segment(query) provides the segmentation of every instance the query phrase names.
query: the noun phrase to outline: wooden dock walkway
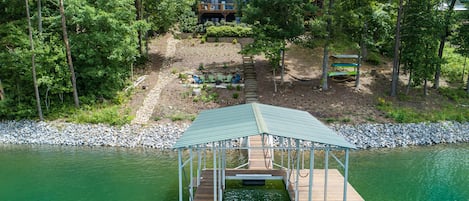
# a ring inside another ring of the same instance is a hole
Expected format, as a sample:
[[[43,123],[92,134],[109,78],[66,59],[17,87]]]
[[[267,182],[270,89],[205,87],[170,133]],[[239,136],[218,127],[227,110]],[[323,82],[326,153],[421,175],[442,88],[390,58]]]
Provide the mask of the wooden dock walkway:
[[[344,178],[337,169],[328,169],[328,184],[327,201],[343,201],[343,184]],[[214,201],[213,186],[213,169],[202,170],[201,176],[202,178],[200,184],[195,193],[194,201]],[[325,173],[324,169],[314,169],[312,194],[313,193],[312,201],[324,201],[324,185]],[[273,176],[282,176],[286,181],[286,172],[283,170],[257,170],[237,169],[239,170],[231,169],[227,169],[225,172],[226,176],[234,176],[237,174],[269,174]],[[306,177],[300,177],[299,186],[299,201],[308,201],[309,169],[304,169],[300,171],[300,175]],[[347,192],[347,201],[365,201],[352,186],[348,183]],[[291,200],[295,200],[294,184],[290,184],[288,189]],[[292,181],[297,172],[293,171],[291,181]]]
[[[255,69],[253,57],[251,56],[243,56],[243,61],[245,84],[245,102],[247,103],[258,102],[257,87],[257,77]],[[249,149],[249,162],[248,169],[272,169],[273,165],[270,159],[271,155],[270,150],[266,149]],[[261,135],[257,135],[249,137],[249,147],[263,147],[262,139]],[[267,143],[265,146],[270,147]]]
[[[328,169],[327,200],[328,201],[343,201],[343,196],[344,178],[337,169]],[[325,169],[313,169],[313,176],[312,201],[321,201],[325,200],[324,197],[325,186],[324,188],[325,180]],[[299,185],[299,201],[308,201],[309,188],[309,169],[300,170]],[[347,201],[364,201],[364,200],[349,182],[348,184],[347,189]],[[290,184],[288,189],[290,196],[291,200],[295,200],[294,184]],[[292,173],[292,181],[296,174],[295,169]]]
[[[257,149],[249,149],[249,154],[248,159],[249,163],[248,165],[248,169],[259,170],[263,170],[272,169],[273,165],[271,158],[271,150],[269,149],[259,149],[264,146],[266,147],[270,147],[270,145],[268,144],[262,143],[262,139],[261,135],[256,135],[254,136],[250,136],[249,139],[249,147],[260,147]]]
[[[201,176],[202,178],[200,182],[200,185],[195,192],[194,201],[213,201],[214,199],[213,188],[214,187],[213,182],[213,169],[202,170]],[[273,176],[285,176],[285,172],[282,170],[256,170],[236,169],[238,170],[232,169],[227,169],[225,172],[226,176],[234,176],[237,174],[270,174]]]

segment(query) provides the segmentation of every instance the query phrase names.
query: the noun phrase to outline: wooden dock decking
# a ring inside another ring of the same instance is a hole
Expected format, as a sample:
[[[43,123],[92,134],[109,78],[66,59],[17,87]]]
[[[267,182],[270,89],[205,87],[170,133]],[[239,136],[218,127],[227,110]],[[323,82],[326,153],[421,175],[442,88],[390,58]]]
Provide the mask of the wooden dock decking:
[[[212,201],[214,200],[213,189],[214,185],[213,184],[213,169],[209,169],[207,170],[203,170],[201,174],[202,180],[201,178],[200,184],[195,193],[194,200],[195,201]],[[273,176],[284,176],[285,174],[286,173],[282,170],[255,170],[237,169],[239,170],[232,169],[228,169],[224,172],[226,176],[234,176],[237,174],[270,174]]]
[[[344,178],[337,169],[328,169],[328,184],[327,201],[343,201],[343,186]],[[203,170],[201,174],[202,178],[200,184],[195,193],[194,201],[214,201],[213,188],[213,170]],[[312,192],[313,194],[312,201],[320,201],[324,200],[324,185],[325,173],[324,169],[314,169],[313,175],[313,185]],[[285,181],[286,173],[284,170],[247,170],[245,169],[241,170],[227,169],[225,172],[227,176],[234,176],[237,174],[270,174],[273,176],[283,176]],[[308,201],[309,171],[309,169],[304,169],[299,171],[302,176],[308,175],[305,177],[300,177],[299,186],[299,201]],[[347,192],[347,201],[365,201],[352,186],[348,183]],[[290,184],[288,190],[291,200],[294,200],[295,195],[294,188],[294,184]],[[296,172],[293,170],[291,182],[296,175]]]
[[[250,149],[249,152],[249,157],[248,161],[249,161],[248,169],[259,170],[263,170],[272,169],[273,166],[270,154],[270,151],[267,149]],[[256,135],[254,136],[250,136],[249,139],[249,147],[263,147],[262,139],[261,135]],[[270,145],[265,145],[266,147],[270,147]]]
[[[344,178],[341,174],[337,169],[328,169],[327,200],[328,201],[343,201],[343,196]],[[324,188],[325,180],[325,169],[313,169],[313,176],[312,201],[321,201],[325,200],[324,197],[325,186]],[[300,170],[299,185],[299,201],[308,201],[309,188],[309,169]],[[347,201],[364,201],[364,200],[349,182],[347,188]],[[290,184],[288,189],[290,196],[291,200],[295,200],[294,184]],[[296,175],[296,171],[293,171],[292,178]]]

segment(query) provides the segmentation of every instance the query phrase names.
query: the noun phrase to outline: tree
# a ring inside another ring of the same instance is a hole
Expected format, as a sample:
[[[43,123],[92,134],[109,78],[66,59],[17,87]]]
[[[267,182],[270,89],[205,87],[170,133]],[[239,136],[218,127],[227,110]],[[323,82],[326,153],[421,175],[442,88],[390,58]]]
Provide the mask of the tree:
[[[254,38],[256,42],[249,45],[245,51],[253,53],[257,53],[264,52],[271,60],[269,61],[274,69],[278,67],[280,62],[275,60],[280,57],[283,62],[283,53],[285,50],[286,40],[290,40],[304,33],[304,15],[307,9],[312,9],[312,5],[308,1],[298,0],[252,0],[244,7],[242,20],[247,23],[253,25]],[[283,81],[283,64],[282,66],[282,83]]]
[[[71,50],[69,42],[67,29],[66,24],[65,14],[63,0],[59,0],[59,7],[60,11],[62,28],[63,34],[63,40],[65,44],[66,51],[68,64],[69,66],[71,77],[72,86],[73,90],[73,94],[75,106],[76,107],[78,108],[80,104],[79,103],[77,88],[75,72],[72,59]]]
[[[441,23],[439,20],[437,9],[438,1],[434,0],[426,1],[422,2],[413,0],[409,0],[405,6],[404,22],[402,28],[402,45],[401,58],[405,68],[410,71],[408,87],[423,85],[423,89],[424,95],[427,95],[427,82],[432,79],[436,69],[436,67],[441,61],[437,54]]]
[[[451,0],[450,7],[449,5],[448,9],[445,14],[444,25],[443,31],[442,31],[440,39],[440,43],[438,51],[438,56],[442,61],[443,57],[443,52],[445,45],[447,37],[450,36],[450,32],[449,28],[451,24],[451,20],[454,6],[455,6],[456,0]],[[439,87],[439,82],[441,74],[441,63],[438,63],[436,67],[435,78],[433,88],[438,89]]]
[[[392,77],[391,92],[391,96],[394,97],[397,95],[397,90],[399,79],[399,66],[400,64],[399,59],[400,55],[399,52],[400,46],[401,30],[400,32],[401,25],[401,21],[403,9],[403,0],[399,0],[398,15],[396,23],[396,32],[395,36],[394,53],[393,66]]]
[[[40,34],[41,34],[43,30],[42,19],[42,9],[41,0],[39,0],[37,1],[38,15],[38,29]]]
[[[326,40],[324,46],[323,60],[323,64],[322,69],[323,69],[322,78],[322,89],[324,90],[328,90],[328,81],[327,83],[328,77],[328,65],[329,51],[329,47],[331,42],[332,36],[331,38],[332,32],[332,15],[331,15],[333,7],[333,0],[329,0],[329,3],[327,11],[327,33]]]
[[[464,13],[462,18],[462,22],[460,23],[458,27],[455,31],[455,34],[451,42],[456,45],[456,52],[467,58],[468,56],[469,58],[469,22],[467,21],[469,18],[469,14],[465,13]],[[468,75],[467,86],[467,93],[469,93],[469,77]]]
[[[43,121],[44,119],[41,107],[41,103],[39,93],[36,75],[35,56],[34,44],[32,34],[32,29],[30,16],[28,0],[25,0],[26,10],[28,25],[29,35],[29,39],[31,47],[31,55],[32,67],[32,71],[34,87],[35,94],[37,106],[37,109],[40,120]]]

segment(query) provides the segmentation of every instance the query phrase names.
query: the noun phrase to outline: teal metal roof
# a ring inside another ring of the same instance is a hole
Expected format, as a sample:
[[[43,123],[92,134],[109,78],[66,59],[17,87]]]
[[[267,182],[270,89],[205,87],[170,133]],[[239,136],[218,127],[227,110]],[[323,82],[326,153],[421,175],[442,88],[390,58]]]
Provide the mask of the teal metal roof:
[[[339,136],[309,113],[305,111],[256,103],[239,105],[222,108],[203,111],[199,115],[188,129],[184,133],[176,143],[174,148],[180,148],[214,142],[234,139],[261,134],[267,134],[321,143],[347,148],[355,148],[355,146],[346,141],[343,137]]]

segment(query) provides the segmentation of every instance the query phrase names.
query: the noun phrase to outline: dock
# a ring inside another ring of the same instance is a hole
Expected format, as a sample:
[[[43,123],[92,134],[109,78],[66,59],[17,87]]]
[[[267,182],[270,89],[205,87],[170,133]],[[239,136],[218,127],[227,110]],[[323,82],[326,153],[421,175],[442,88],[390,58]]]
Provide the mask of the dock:
[[[344,178],[337,169],[328,169],[327,201],[343,201],[343,186]],[[213,186],[213,169],[202,170],[200,184],[195,193],[194,201],[214,201]],[[324,196],[325,173],[324,169],[314,169],[313,176],[312,201],[324,201]],[[252,170],[240,169],[236,170],[232,169],[228,169],[224,171],[227,177],[236,175],[237,174],[269,174],[273,176],[282,176],[284,181],[286,180],[286,170]],[[299,201],[308,201],[309,169],[304,169],[300,170],[300,174],[306,177],[300,177],[299,186]],[[350,201],[365,201],[354,188],[352,185],[348,184],[347,195],[347,200]],[[288,190],[291,200],[295,200],[294,185],[290,184]],[[292,175],[296,174],[295,170]]]
[[[312,197],[312,201],[343,201],[344,178],[341,174],[337,169],[328,169],[327,199],[324,199],[325,191],[325,169],[313,169],[313,180]],[[299,201],[308,201],[309,174],[310,169],[304,169],[299,171],[300,172],[299,187]],[[347,188],[347,201],[365,201],[360,195],[353,187],[349,182]],[[288,189],[290,196],[291,200],[295,200],[294,184],[290,184]],[[295,169],[291,175],[296,175]]]

